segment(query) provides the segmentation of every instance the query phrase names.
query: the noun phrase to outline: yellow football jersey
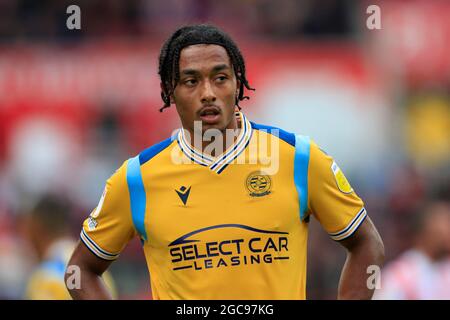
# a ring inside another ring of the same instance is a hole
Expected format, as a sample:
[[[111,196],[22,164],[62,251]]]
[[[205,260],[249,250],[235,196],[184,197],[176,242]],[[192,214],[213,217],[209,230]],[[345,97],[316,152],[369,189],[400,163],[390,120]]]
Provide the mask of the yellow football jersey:
[[[182,129],[172,137],[147,149],[137,156],[126,161],[108,180],[102,197],[97,207],[83,224],[81,239],[92,252],[102,259],[115,260],[133,236],[140,236],[151,278],[152,295],[156,299],[305,299],[308,223],[310,215],[314,215],[334,240],[342,240],[352,235],[367,215],[362,201],[353,190],[340,169],[331,157],[323,152],[308,137],[292,134],[277,128],[252,123],[241,113],[237,113],[240,129],[234,144],[219,156],[213,157],[194,148]]]

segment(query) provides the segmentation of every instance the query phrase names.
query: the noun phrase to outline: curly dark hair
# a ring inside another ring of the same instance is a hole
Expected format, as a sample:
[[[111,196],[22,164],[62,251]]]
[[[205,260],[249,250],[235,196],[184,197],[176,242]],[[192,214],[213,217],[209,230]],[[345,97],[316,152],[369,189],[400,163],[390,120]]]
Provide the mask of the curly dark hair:
[[[170,107],[170,97],[173,93],[180,77],[179,70],[179,63],[180,53],[182,49],[188,46],[198,44],[214,44],[219,45],[226,49],[231,61],[236,77],[240,81],[239,94],[236,98],[236,105],[240,110],[239,101],[250,98],[244,95],[244,87],[249,90],[256,90],[249,85],[246,75],[245,61],[239,49],[232,39],[223,31],[213,25],[205,24],[199,24],[197,25],[191,25],[182,27],[175,31],[165,42],[161,49],[159,60],[159,74],[162,85],[161,97],[165,105],[160,109],[161,113],[165,108]]]

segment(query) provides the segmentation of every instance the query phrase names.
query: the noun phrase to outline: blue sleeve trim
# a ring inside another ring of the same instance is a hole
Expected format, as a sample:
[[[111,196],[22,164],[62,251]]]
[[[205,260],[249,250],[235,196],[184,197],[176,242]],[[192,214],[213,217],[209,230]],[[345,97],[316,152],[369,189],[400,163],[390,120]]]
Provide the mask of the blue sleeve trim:
[[[139,157],[139,161],[140,165],[142,165],[151,159],[165,149],[172,143],[176,136],[167,139],[163,141],[148,148],[140,153]]]
[[[295,135],[295,149],[294,172],[294,177],[295,185],[297,190],[300,209],[300,219],[303,220],[306,214],[308,203],[308,173],[310,154],[310,138],[305,136]]]
[[[140,163],[140,157],[136,156],[128,161],[127,168],[127,181],[129,192],[131,208],[132,218],[135,227],[142,239],[147,240],[147,238],[144,220],[145,222],[146,198],[146,194],[141,174]]]
[[[295,135],[284,130],[276,127],[258,124],[251,122],[252,128],[258,130],[262,130],[274,135],[278,137],[282,140],[291,145],[291,146],[295,146]],[[278,130],[279,135],[274,134],[273,132],[274,130]]]

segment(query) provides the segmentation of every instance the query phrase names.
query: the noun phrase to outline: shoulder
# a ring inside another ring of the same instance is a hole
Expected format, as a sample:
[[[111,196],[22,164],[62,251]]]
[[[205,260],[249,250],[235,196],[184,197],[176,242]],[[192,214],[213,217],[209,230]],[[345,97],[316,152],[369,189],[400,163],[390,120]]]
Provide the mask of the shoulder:
[[[277,137],[287,145],[292,148],[283,148],[286,150],[295,150],[295,161],[299,163],[305,163],[305,165],[311,161],[318,162],[325,162],[332,158],[317,145],[315,141],[308,136],[302,134],[290,132],[278,127],[254,123],[255,122],[251,122],[253,129],[268,134],[270,134]]]
[[[255,122],[250,122],[252,126],[253,129],[258,131],[267,133],[277,137],[280,139],[293,147],[295,147],[296,136],[293,132],[289,132],[278,127],[261,124],[253,123]]]
[[[329,163],[334,161],[333,157],[320,147],[319,146],[315,141],[311,140],[310,141],[310,152],[311,156],[310,157],[312,161],[320,163],[324,163],[328,165]]]
[[[159,154],[165,150],[172,144],[176,141],[176,136],[172,136],[151,146],[141,152],[135,157],[130,159],[136,159],[136,161],[139,161],[139,164],[142,165],[146,163]]]
[[[302,134],[290,132],[278,127],[251,122],[252,128],[256,130],[270,134],[277,137],[289,145],[295,148],[297,153],[305,154],[309,158],[312,152],[315,156],[318,152],[320,157],[329,157],[329,155],[318,146],[315,141],[308,136]]]
[[[128,188],[129,184],[130,176],[134,176],[140,172],[140,168],[143,164],[147,163],[152,159],[165,150],[176,140],[176,138],[170,137],[153,145],[142,151],[136,155],[124,161],[122,164],[107,180],[106,186],[107,190],[111,189],[112,185],[115,190],[120,190],[124,188]]]

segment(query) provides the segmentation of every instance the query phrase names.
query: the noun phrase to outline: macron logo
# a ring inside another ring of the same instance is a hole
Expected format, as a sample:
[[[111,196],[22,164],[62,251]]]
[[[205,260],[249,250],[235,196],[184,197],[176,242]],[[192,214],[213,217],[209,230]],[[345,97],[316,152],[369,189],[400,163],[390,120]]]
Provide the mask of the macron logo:
[[[178,195],[182,201],[185,206],[186,204],[190,193],[191,187],[187,188],[184,186],[182,186],[179,190],[175,190]]]

